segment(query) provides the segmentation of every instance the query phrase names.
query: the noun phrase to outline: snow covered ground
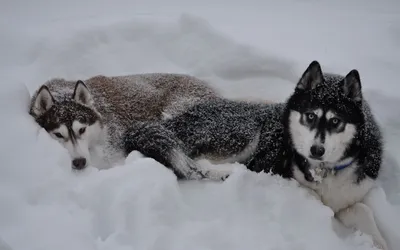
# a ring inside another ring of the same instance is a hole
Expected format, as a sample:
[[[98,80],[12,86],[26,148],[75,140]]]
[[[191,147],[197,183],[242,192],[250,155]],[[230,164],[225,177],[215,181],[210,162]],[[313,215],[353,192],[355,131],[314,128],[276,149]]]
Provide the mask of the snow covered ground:
[[[400,156],[398,152],[400,135],[400,91],[398,76],[400,65],[400,4],[394,1],[316,1],[310,0],[254,1],[215,1],[151,0],[147,1],[107,0],[63,1],[38,0],[34,1],[2,0],[0,10],[0,75],[1,79],[0,104],[1,109],[0,176],[0,249],[27,250],[109,250],[146,249],[174,250],[237,249],[327,249],[374,249],[368,236],[342,228],[331,221],[332,211],[310,196],[294,182],[289,182],[276,177],[244,171],[238,164],[233,176],[223,183],[201,182],[177,182],[173,174],[155,161],[147,158],[129,158],[126,164],[109,170],[101,171],[91,168],[80,174],[70,172],[67,152],[35,125],[27,114],[28,95],[24,85],[32,92],[42,83],[51,77],[84,78],[97,74],[113,75],[146,72],[175,72],[188,73],[209,80],[227,97],[251,97],[283,101],[293,90],[294,82],[313,59],[320,60],[324,70],[345,74],[353,68],[359,69],[363,83],[363,90],[384,129],[387,145],[386,156],[381,181],[391,204],[400,214]]]

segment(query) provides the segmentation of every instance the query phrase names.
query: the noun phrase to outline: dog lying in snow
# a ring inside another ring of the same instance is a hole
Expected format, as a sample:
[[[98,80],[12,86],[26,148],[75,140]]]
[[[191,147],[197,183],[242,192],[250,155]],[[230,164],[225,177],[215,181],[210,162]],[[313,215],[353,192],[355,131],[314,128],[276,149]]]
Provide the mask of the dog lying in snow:
[[[137,150],[147,157],[151,157],[174,171],[179,178],[192,179],[193,173],[200,169],[195,159],[205,158],[215,163],[239,162],[244,164],[248,169],[258,172],[263,171],[289,178],[296,179],[301,185],[310,189],[322,202],[333,210],[336,216],[345,226],[354,227],[367,234],[371,235],[376,245],[387,250],[389,242],[394,242],[398,232],[379,230],[385,227],[380,219],[375,220],[371,196],[383,196],[377,189],[376,180],[380,172],[383,147],[381,132],[367,102],[363,97],[359,72],[353,69],[345,76],[329,73],[323,73],[320,64],[314,60],[301,76],[292,95],[283,103],[261,103],[218,98],[196,104],[178,115],[160,122],[142,122],[133,124],[124,136],[125,154]],[[221,175],[209,171],[203,171],[200,176],[210,178]]]
[[[85,80],[69,80],[54,78],[41,85],[31,98],[30,113],[40,127],[44,128],[53,139],[57,141],[68,150],[71,160],[72,169],[81,170],[90,165],[99,168],[109,168],[123,159],[122,137],[123,133],[133,121],[162,120],[167,112],[171,117],[197,102],[215,98],[220,95],[204,81],[189,75],[162,73],[146,73],[141,74],[120,76],[95,76]]]

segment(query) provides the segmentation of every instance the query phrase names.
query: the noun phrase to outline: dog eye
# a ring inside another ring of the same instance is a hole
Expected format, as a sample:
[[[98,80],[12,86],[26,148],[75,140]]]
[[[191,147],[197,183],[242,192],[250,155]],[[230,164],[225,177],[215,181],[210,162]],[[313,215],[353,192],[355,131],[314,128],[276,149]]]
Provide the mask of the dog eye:
[[[308,122],[312,122],[315,118],[317,116],[313,113],[307,113],[306,116]]]
[[[331,120],[330,118],[330,123],[335,126],[337,126],[340,122],[341,121],[337,118],[332,118]]]
[[[62,134],[58,132],[57,132],[53,134],[55,135],[55,136],[59,138],[63,138]]]
[[[83,134],[85,132],[86,128],[87,127],[83,127],[79,129],[79,134]]]

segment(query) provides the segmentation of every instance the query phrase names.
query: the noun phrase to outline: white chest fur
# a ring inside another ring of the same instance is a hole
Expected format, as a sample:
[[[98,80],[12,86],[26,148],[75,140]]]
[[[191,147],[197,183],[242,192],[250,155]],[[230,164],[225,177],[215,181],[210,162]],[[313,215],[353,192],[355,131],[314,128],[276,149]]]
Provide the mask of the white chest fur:
[[[363,200],[364,197],[367,193],[374,185],[373,180],[367,177],[359,183],[356,183],[356,174],[353,172],[356,166],[352,165],[340,171],[336,174],[330,173],[319,182],[310,182],[304,179],[304,175],[298,168],[297,166],[294,166],[294,178],[301,184],[315,191],[319,196],[321,200],[325,205],[330,207],[335,213],[342,209],[352,205]]]

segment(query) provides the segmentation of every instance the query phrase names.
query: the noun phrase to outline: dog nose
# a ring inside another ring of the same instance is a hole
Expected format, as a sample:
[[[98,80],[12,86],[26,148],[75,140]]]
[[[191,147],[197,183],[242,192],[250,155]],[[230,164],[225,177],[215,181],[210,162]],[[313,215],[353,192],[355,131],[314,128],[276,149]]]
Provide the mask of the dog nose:
[[[319,158],[323,156],[325,152],[325,150],[323,146],[313,145],[310,150],[312,158],[313,157]]]
[[[75,169],[79,169],[79,170],[84,168],[86,165],[86,159],[84,158],[77,158],[72,161],[73,166]]]

